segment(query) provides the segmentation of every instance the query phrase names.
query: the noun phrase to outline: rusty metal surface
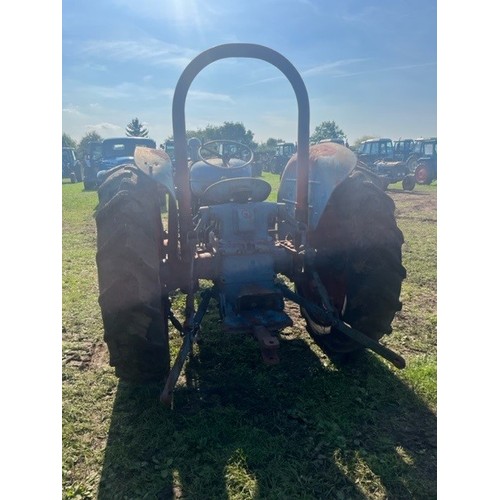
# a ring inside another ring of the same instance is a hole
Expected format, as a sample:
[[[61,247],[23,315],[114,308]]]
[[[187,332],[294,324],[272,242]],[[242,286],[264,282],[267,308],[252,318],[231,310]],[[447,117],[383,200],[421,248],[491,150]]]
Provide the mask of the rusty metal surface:
[[[256,326],[253,331],[253,334],[257,340],[261,349],[261,353],[264,363],[270,365],[274,365],[279,363],[278,349],[280,345],[279,340],[276,335],[274,335],[266,328],[262,326]]]
[[[164,186],[168,191],[170,196],[175,197],[176,196],[173,176],[173,168],[171,160],[167,153],[160,149],[153,149],[149,147],[140,146],[136,146],[134,153],[134,162],[139,168],[147,174],[152,176],[155,180]]]
[[[311,146],[309,161],[309,219],[308,223],[310,231],[315,229],[323,213],[333,191],[355,168],[357,160],[355,154],[346,147],[336,143],[322,143]],[[285,168],[278,191],[278,201],[285,203],[289,217],[294,220],[298,206],[296,195],[297,185],[300,181],[298,177],[297,164],[297,156],[294,155]]]

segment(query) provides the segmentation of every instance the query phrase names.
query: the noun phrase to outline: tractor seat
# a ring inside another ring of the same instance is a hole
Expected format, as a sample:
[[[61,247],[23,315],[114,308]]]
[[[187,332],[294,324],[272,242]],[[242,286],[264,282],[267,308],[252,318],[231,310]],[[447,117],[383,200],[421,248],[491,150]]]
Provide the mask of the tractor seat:
[[[272,189],[270,184],[263,179],[250,177],[239,177],[235,178],[223,179],[208,186],[201,196],[200,202],[210,204],[220,204],[234,202],[234,203],[261,202],[267,199]]]

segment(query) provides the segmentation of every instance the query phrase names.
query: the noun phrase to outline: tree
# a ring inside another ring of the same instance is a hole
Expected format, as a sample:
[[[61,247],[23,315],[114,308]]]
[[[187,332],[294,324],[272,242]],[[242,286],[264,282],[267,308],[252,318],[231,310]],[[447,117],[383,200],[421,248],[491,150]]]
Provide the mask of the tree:
[[[344,139],[346,134],[338,127],[334,121],[325,121],[318,125],[315,129],[314,133],[310,137],[311,142],[318,142],[325,139],[337,139],[335,138]]]
[[[139,119],[136,117],[127,125],[126,130],[126,135],[130,137],[148,137],[149,132],[147,128],[144,127],[142,123],[140,123]]]
[[[215,140],[230,140],[242,143],[247,145],[253,149],[257,148],[257,144],[253,140],[254,135],[251,130],[247,130],[243,124],[239,122],[224,122],[222,126],[208,125],[204,129],[191,130],[187,130],[186,133],[187,138],[197,137],[202,143]],[[172,140],[174,136],[170,136],[167,140]]]
[[[216,140],[230,140],[242,143],[254,148],[258,145],[253,140],[254,134],[249,130],[247,130],[243,124],[239,122],[224,122],[222,126],[209,125],[202,131],[205,141]]]
[[[63,132],[62,137],[62,147],[68,147],[76,149],[77,148],[77,144],[76,141],[67,134]]]
[[[278,143],[283,142],[285,142],[281,139],[271,138],[268,138],[265,144],[268,148],[272,148],[273,150],[277,145]]]
[[[102,138],[96,131],[91,131],[86,134],[80,141],[78,145],[77,152],[77,156],[80,160],[84,158],[88,151],[88,146],[90,142],[102,142]]]

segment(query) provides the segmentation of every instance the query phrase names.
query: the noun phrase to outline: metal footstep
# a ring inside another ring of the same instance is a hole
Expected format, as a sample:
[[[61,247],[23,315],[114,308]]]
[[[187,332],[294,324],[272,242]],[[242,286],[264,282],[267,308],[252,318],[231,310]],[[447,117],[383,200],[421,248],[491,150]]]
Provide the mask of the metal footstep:
[[[256,326],[253,333],[259,344],[261,351],[261,353],[264,363],[268,365],[274,365],[280,362],[278,354],[278,350],[280,345],[278,338],[269,331],[266,327],[262,326]]]

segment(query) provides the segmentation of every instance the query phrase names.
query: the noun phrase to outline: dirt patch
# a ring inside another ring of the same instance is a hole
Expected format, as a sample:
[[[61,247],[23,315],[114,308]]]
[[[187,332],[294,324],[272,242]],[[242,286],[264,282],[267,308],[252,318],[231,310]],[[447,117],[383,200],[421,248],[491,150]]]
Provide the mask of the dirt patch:
[[[437,216],[437,191],[421,192],[417,191],[409,192],[394,190],[388,190],[387,193],[394,201],[396,206],[396,218],[401,219],[424,220],[431,222],[436,222]]]
[[[109,353],[106,344],[103,342],[99,342],[94,344],[94,348],[90,360],[89,364],[89,368],[98,368],[109,365]]]
[[[109,357],[106,345],[104,342],[83,342],[65,349],[63,353],[63,363],[64,365],[73,367],[83,371],[84,370],[93,369],[105,366],[109,363]]]

